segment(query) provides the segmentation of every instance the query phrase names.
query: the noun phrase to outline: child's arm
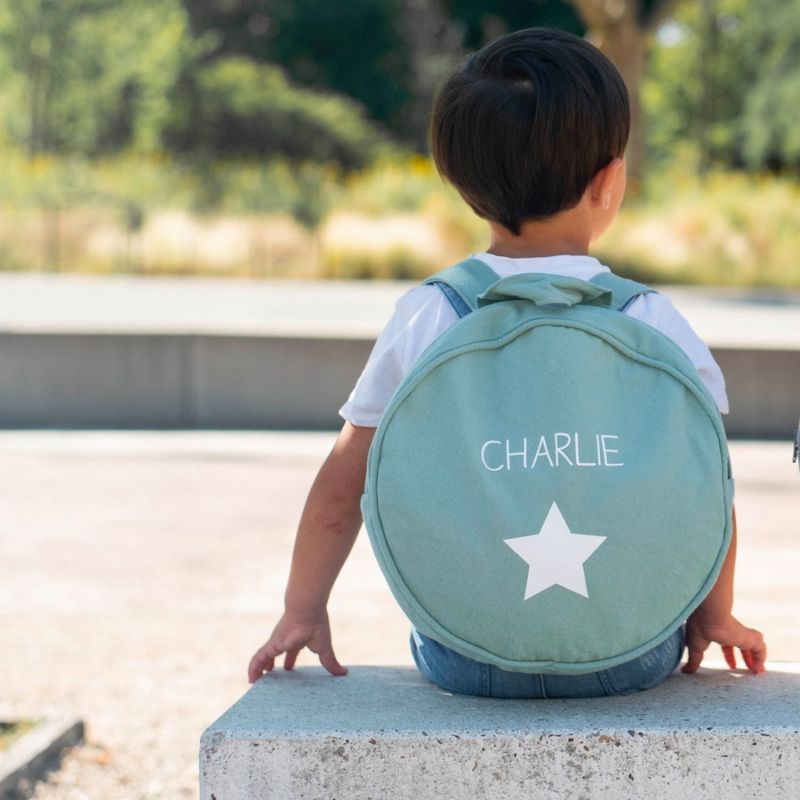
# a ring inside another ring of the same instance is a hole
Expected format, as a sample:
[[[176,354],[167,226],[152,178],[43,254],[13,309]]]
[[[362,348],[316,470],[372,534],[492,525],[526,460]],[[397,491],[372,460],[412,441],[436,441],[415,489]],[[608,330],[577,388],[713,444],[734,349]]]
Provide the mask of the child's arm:
[[[727,663],[733,670],[736,666],[734,647],[740,648],[746,665],[754,675],[765,670],[766,647],[762,634],[758,631],[746,627],[732,616],[733,596],[733,583],[736,553],[736,516],[733,511],[733,533],[731,543],[719,576],[713,589],[687,621],[686,633],[688,653],[688,661],[681,670],[686,673],[695,672],[700,665],[704,652],[712,641],[720,644]]]
[[[248,670],[249,682],[254,682],[263,672],[273,670],[276,656],[285,652],[284,669],[292,670],[299,651],[305,646],[318,655],[321,663],[333,675],[344,675],[348,670],[339,664],[333,652],[326,606],[331,589],[354,543],[362,522],[359,504],[364,485],[368,452],[375,431],[375,427],[357,427],[346,421],[331,452],[320,469],[310,491],[300,520],[285,597],[285,611],[268,640],[252,657]]]

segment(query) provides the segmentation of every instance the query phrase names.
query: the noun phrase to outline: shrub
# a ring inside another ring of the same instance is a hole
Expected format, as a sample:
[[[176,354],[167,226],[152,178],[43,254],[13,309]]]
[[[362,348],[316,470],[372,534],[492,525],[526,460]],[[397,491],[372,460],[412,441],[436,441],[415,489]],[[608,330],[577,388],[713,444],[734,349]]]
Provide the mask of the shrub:
[[[293,160],[337,164],[345,169],[363,168],[376,156],[389,137],[368,120],[361,106],[355,100],[331,93],[297,88],[289,84],[281,67],[269,64],[258,64],[245,58],[231,57],[201,67],[178,83],[171,117],[165,126],[164,141],[168,148],[186,154],[236,158],[283,156]]]
[[[646,281],[717,285],[800,287],[800,265],[796,256],[800,243],[800,186],[786,178],[719,172],[710,174],[706,180],[671,172],[652,177],[643,200],[624,206],[621,214],[595,248],[595,254],[613,267],[625,266],[626,274]]]

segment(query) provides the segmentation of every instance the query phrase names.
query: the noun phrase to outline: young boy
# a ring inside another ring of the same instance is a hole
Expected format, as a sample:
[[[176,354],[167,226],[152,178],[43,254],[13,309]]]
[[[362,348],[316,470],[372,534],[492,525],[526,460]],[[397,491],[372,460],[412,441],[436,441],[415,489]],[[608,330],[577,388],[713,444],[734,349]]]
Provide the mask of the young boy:
[[[589,245],[607,229],[622,203],[626,178],[624,152],[630,127],[627,91],[616,69],[598,50],[579,37],[557,30],[533,27],[504,36],[468,58],[442,88],[434,105],[431,126],[432,153],[438,170],[489,225],[492,241],[486,252],[471,254],[489,265],[501,278],[526,271],[560,274],[588,280],[609,269],[588,254]],[[314,481],[299,526],[285,599],[285,612],[266,643],[253,656],[247,673],[251,682],[274,667],[276,657],[285,653],[284,668],[292,669],[300,649],[309,647],[333,676],[347,673],[334,654],[326,608],[329,593],[362,524],[359,501],[364,485],[367,454],[377,425],[394,391],[422,352],[459,318],[444,294],[435,285],[420,285],[401,296],[341,414],[346,421],[333,448]],[[763,672],[766,650],[762,635],[732,617],[736,532],[734,515],[733,540],[715,587],[681,630],[639,659],[590,676],[534,676],[547,695],[576,696],[646,688],[659,682],[679,664],[685,642],[689,652],[683,672],[696,672],[710,642],[718,642],[731,669],[735,667],[735,647],[752,673]],[[471,661],[413,630],[411,652],[425,676],[452,690],[477,694],[486,669],[505,696],[536,696],[530,676]],[[684,350],[724,414],[728,410],[723,377],[710,352],[671,303],[659,293],[639,295],[623,312],[660,330]]]

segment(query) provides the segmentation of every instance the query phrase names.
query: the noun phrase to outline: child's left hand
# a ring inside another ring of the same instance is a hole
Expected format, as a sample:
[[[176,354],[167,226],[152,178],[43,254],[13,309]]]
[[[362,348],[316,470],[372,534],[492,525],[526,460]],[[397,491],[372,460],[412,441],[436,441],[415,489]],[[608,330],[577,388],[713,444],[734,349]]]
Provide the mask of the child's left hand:
[[[686,627],[686,640],[688,652],[688,661],[682,668],[682,673],[695,673],[702,662],[704,653],[712,641],[721,645],[725,661],[732,670],[737,667],[734,647],[740,650],[745,664],[751,673],[756,674],[765,671],[766,646],[763,636],[759,631],[747,627],[730,614],[721,619],[712,619],[700,608],[688,619]]]

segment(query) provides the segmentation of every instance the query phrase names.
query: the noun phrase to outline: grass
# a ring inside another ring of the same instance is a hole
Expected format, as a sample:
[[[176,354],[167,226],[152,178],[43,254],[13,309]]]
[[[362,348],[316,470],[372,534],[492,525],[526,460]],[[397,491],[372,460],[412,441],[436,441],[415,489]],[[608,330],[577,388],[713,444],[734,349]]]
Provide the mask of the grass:
[[[19,156],[8,159],[8,176],[0,188],[0,268],[8,270],[307,278],[418,279],[488,245],[487,227],[438,176],[428,158],[401,155],[349,176],[315,164],[293,165],[279,161],[260,164],[219,163],[192,167],[163,159],[128,156],[94,162],[42,159],[30,162]],[[617,220],[592,252],[618,272],[646,282],[799,288],[800,276],[800,184],[788,178],[717,172],[702,180],[675,169],[650,176],[640,197],[628,197]]]
[[[746,175],[742,173],[718,173],[709,175],[705,180],[674,173],[651,181],[645,197],[624,206],[620,216],[596,247],[596,255],[611,265],[620,265],[630,276],[650,281],[706,285],[800,287],[800,261],[796,258],[800,241],[800,184],[788,178]]]

